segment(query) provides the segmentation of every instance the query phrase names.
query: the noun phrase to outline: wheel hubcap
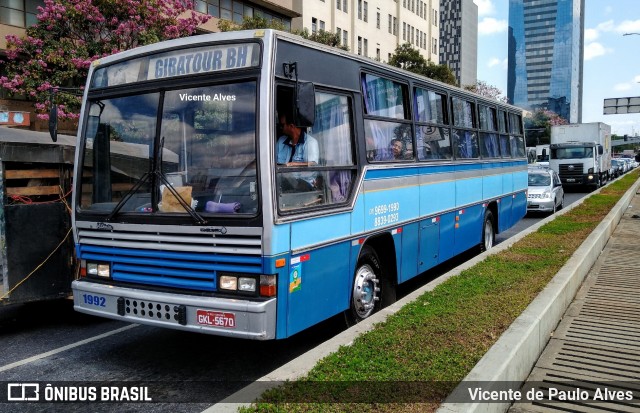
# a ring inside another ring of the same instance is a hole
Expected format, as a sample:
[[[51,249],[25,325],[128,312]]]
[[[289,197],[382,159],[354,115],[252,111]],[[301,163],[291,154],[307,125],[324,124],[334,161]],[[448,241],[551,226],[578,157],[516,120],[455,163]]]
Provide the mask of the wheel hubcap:
[[[369,265],[364,265],[358,269],[355,279],[352,300],[354,309],[359,318],[363,319],[369,316],[373,313],[376,301],[379,301],[380,288],[378,286],[379,281],[376,277],[375,273]]]

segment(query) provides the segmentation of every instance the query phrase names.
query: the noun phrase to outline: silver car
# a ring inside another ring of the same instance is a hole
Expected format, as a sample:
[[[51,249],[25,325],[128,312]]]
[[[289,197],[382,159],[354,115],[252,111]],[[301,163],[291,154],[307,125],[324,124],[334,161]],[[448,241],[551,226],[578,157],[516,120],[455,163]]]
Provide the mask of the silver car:
[[[563,208],[564,204],[564,191],[559,177],[557,173],[551,169],[530,167],[528,170],[528,184],[527,207],[527,212],[531,212],[535,211],[546,212],[553,214],[558,210]]]

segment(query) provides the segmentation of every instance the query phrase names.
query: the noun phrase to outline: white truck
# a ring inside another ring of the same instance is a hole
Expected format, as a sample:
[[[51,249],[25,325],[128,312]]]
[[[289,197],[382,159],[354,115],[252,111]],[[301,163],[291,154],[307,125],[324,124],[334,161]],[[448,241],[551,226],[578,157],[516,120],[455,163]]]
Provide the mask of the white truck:
[[[611,127],[605,123],[594,122],[553,126],[551,128],[551,137],[549,167],[557,172],[564,186],[585,186],[596,189],[609,180],[611,165]]]

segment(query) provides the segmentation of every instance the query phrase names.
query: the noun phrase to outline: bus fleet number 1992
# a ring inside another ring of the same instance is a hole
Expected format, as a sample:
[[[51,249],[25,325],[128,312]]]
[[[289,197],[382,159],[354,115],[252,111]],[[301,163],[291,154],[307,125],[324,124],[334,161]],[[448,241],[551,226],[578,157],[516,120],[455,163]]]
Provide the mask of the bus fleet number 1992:
[[[84,303],[85,304],[101,307],[105,307],[106,305],[106,301],[105,297],[97,295],[88,294],[84,294],[82,295]]]

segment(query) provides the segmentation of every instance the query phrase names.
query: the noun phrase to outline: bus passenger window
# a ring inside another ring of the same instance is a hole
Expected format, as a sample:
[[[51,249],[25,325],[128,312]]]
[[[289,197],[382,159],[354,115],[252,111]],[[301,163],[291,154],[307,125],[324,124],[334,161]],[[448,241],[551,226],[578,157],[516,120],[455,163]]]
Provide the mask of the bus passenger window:
[[[448,160],[452,159],[452,154],[449,129],[444,127],[425,125],[425,126],[416,126],[416,138],[418,149],[418,160]]]
[[[365,134],[367,157],[369,162],[401,160],[409,160],[413,159],[413,142],[411,130],[411,125],[402,123],[365,119]],[[401,147],[401,154],[395,157],[393,147],[394,142]]]
[[[454,147],[456,148],[456,159],[462,159],[479,158],[479,148],[477,136],[476,132],[465,130],[454,129],[453,132]]]

